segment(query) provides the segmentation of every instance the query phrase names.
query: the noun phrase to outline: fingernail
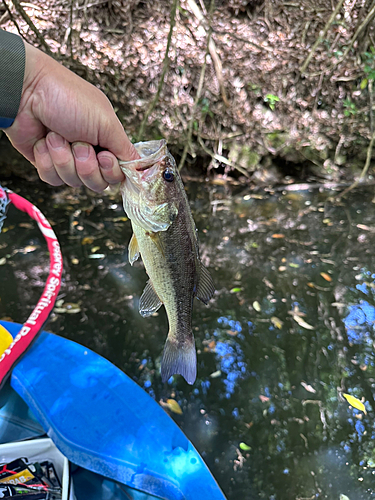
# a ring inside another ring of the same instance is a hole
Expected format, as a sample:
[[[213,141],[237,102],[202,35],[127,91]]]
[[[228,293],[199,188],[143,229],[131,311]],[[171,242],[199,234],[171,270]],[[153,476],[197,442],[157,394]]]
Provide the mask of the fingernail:
[[[58,134],[52,133],[51,132],[48,136],[48,139],[53,149],[58,149],[63,147],[66,141],[65,140],[65,139]]]
[[[106,170],[111,170],[113,167],[113,160],[111,157],[105,156],[101,156],[99,160],[100,167]]]
[[[76,159],[81,160],[87,160],[90,154],[90,149],[88,145],[83,143],[78,143],[73,145],[72,150],[73,148],[73,153]]]
[[[39,155],[43,155],[47,153],[48,153],[48,151],[45,140],[43,139],[41,140],[39,140],[34,146]]]

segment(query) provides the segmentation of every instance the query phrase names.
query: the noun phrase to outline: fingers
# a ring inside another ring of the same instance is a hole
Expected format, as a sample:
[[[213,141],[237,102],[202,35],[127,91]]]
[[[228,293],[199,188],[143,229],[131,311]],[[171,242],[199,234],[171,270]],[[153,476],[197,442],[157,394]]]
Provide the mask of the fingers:
[[[103,151],[98,153],[97,157],[103,178],[105,179],[108,184],[116,184],[123,181],[125,177],[120,168],[118,162],[117,158],[111,153],[107,151]]]
[[[100,152],[97,157],[92,146],[84,142],[76,142],[71,144],[58,134],[50,131],[45,138],[41,139],[35,143],[34,148],[35,165],[41,179],[50,184],[56,186],[66,184],[72,187],[77,187],[83,184],[89,188],[97,192],[101,192],[110,184],[117,184],[123,180],[124,176],[120,169],[117,159],[113,154],[107,151]]]

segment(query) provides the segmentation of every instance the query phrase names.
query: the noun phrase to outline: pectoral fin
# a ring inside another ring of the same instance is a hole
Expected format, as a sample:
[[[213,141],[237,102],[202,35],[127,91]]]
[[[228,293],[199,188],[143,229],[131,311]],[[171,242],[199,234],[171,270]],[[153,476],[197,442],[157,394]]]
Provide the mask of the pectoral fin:
[[[137,240],[135,234],[133,234],[129,243],[128,250],[128,255],[129,263],[132,265],[139,258],[140,254],[140,253]]]
[[[165,254],[163,242],[161,238],[160,233],[146,233],[151,239],[156,246],[158,250],[162,255],[164,258],[165,256]]]
[[[207,305],[208,302],[212,297],[215,291],[215,287],[211,276],[209,272],[202,263],[201,265],[200,276],[196,297]]]
[[[147,317],[151,315],[155,312],[161,307],[162,303],[156,293],[152,285],[150,279],[147,283],[145,288],[140,299],[139,311],[142,317]]]

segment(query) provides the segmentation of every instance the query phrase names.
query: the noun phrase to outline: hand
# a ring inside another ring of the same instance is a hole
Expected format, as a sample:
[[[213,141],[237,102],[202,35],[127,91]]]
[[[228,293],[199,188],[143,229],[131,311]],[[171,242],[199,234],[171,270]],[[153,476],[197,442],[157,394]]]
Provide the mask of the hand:
[[[45,54],[25,42],[26,52],[26,64],[23,90],[18,114],[12,126],[5,130],[14,147],[24,155],[37,169],[41,179],[54,186],[65,184],[75,187],[83,184],[95,191],[100,192],[110,184],[115,184],[123,180],[124,176],[119,167],[117,158],[125,161],[139,158],[138,154],[128,138],[109,101],[101,91],[76,75]],[[106,149],[96,155],[93,145]]]

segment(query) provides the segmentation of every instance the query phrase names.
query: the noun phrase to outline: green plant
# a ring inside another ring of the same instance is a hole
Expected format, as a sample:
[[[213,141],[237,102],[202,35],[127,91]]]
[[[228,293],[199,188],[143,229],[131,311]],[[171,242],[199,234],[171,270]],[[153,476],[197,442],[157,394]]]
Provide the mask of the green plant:
[[[348,98],[343,101],[343,105],[345,109],[344,111],[344,115],[348,117],[349,116],[355,115],[357,112],[358,111],[354,102],[353,102]]]
[[[271,94],[267,94],[264,99],[264,102],[266,102],[271,110],[274,110],[276,102],[279,102],[280,100],[278,96]]]

